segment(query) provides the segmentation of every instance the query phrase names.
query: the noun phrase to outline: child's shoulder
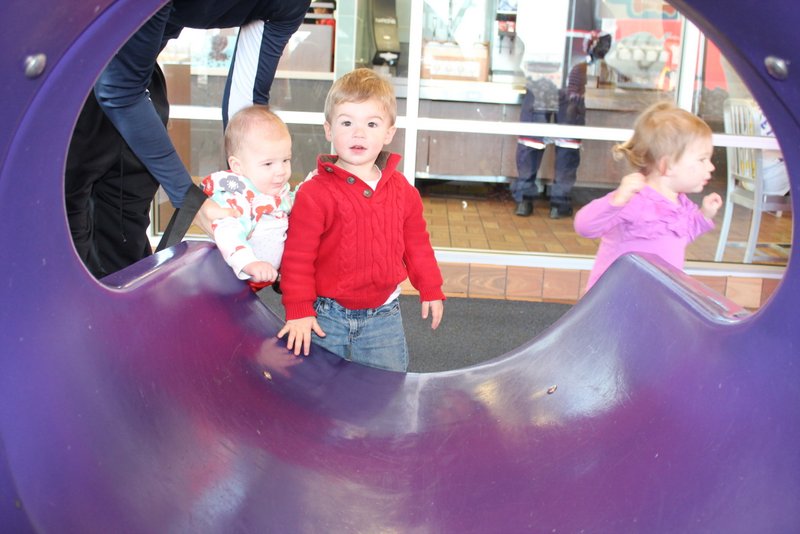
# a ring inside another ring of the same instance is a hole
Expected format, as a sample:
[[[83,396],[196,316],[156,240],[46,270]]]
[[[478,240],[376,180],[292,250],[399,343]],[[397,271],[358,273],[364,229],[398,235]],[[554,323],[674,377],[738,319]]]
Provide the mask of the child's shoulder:
[[[205,193],[209,196],[225,194],[234,195],[240,194],[244,195],[249,191],[255,191],[256,189],[250,180],[243,176],[235,173],[229,170],[225,170],[215,172],[205,177],[201,182]]]
[[[295,199],[302,197],[313,197],[315,204],[327,199],[332,195],[329,177],[319,173],[315,169],[307,174],[305,179],[296,186],[293,193]]]
[[[295,189],[295,194],[299,193],[299,192],[304,190],[308,191],[317,188],[319,188],[324,181],[324,175],[321,175],[316,168],[308,173],[302,182],[299,183]]]

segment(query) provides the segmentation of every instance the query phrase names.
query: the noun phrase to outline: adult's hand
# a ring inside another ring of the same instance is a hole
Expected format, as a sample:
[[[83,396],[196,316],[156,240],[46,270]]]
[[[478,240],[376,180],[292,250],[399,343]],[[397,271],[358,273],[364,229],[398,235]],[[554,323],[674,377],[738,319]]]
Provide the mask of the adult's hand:
[[[215,220],[230,217],[240,217],[240,212],[232,208],[226,208],[221,206],[211,199],[207,199],[203,203],[194,219],[194,224],[201,228],[206,235],[213,237],[212,222]]]

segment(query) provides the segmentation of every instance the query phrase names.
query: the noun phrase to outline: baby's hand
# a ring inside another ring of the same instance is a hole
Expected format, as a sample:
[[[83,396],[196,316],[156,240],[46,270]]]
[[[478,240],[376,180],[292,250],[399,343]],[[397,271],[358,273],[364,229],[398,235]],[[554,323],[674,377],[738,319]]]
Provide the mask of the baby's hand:
[[[646,186],[646,180],[644,175],[638,172],[629,174],[622,178],[619,186],[615,191],[611,198],[610,202],[613,206],[620,207],[626,205],[631,199],[636,194]]]
[[[704,216],[708,219],[713,219],[716,215],[723,203],[721,196],[717,193],[710,193],[703,198],[701,210]]]
[[[277,337],[280,338],[287,334],[287,349],[294,352],[297,357],[302,351],[305,356],[308,356],[311,344],[311,335],[312,329],[319,337],[325,337],[325,334],[318,323],[315,317],[309,316],[298,319],[288,320],[281,330],[278,332]]]
[[[251,276],[253,282],[260,282],[275,281],[278,275],[278,271],[269,262],[261,261],[256,261],[248,264],[241,270]]]
[[[429,311],[432,319],[432,329],[436,329],[439,325],[443,316],[444,306],[442,300],[436,300],[432,301],[422,301],[421,314],[422,319],[428,319]]]

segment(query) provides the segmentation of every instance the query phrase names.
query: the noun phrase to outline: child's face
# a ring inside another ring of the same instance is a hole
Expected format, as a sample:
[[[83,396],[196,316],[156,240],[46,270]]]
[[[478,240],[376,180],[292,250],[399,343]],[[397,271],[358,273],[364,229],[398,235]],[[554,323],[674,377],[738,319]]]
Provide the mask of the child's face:
[[[711,173],[715,168],[711,161],[713,150],[713,145],[711,137],[701,137],[690,142],[683,154],[678,160],[668,164],[666,174],[669,179],[668,185],[675,193],[700,193],[711,178]]]
[[[354,171],[372,166],[381,150],[392,140],[396,129],[384,107],[375,99],[370,99],[362,102],[347,102],[336,105],[333,110],[331,123],[326,122],[324,126],[327,140],[331,142],[338,157],[338,165],[344,169]]]
[[[238,154],[229,157],[229,164],[233,172],[247,177],[262,194],[277,195],[290,178],[292,149],[291,137],[283,130],[278,128],[265,128],[255,127],[247,135]]]

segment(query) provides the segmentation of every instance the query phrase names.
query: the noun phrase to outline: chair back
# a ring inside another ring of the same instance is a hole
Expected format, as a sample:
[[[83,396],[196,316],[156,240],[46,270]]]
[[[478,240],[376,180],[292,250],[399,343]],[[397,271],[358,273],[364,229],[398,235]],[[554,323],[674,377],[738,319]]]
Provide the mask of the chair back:
[[[762,175],[762,159],[760,151],[751,148],[737,147],[729,147],[727,151],[728,187],[740,186],[749,191],[753,191],[757,199],[762,193],[762,184],[758,177]],[[759,135],[759,110],[756,103],[750,99],[728,99],[724,105],[724,131],[729,134],[754,136]]]

